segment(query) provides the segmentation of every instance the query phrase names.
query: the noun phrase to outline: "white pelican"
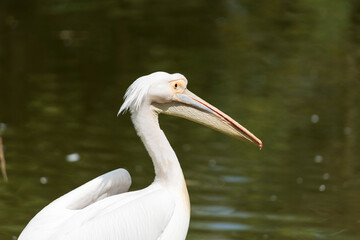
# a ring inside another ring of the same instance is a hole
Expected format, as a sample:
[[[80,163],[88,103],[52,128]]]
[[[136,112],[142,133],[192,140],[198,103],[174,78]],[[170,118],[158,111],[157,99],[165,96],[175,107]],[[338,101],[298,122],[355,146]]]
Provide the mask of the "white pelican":
[[[153,240],[178,240],[186,238],[190,217],[190,202],[184,176],[176,155],[158,124],[158,114],[162,113],[182,117],[199,123],[234,137],[248,141],[262,148],[262,142],[246,129],[224,113],[187,90],[187,80],[181,73],[170,74],[163,72],[156,72],[139,78],[128,88],[124,98],[125,100],[118,114],[130,110],[133,123],[137,132],[151,157],[154,165],[156,176],[153,183],[144,189],[128,192],[132,179],[126,169],[118,169],[100,176],[55,200],[39,212],[28,224],[21,234],[18,240]]]

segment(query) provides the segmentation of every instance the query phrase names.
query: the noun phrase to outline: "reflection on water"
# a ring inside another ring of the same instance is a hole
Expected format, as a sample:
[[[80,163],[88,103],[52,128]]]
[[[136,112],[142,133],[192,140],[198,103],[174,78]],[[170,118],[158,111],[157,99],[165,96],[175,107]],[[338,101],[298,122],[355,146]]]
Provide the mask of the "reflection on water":
[[[192,216],[188,239],[338,239],[345,240],[360,239],[360,191],[359,141],[360,63],[359,46],[360,4],[356,1],[217,1],[174,2],[167,4],[160,1],[52,1],[34,0],[21,4],[5,1],[0,2],[0,121],[6,128],[3,134],[9,179],[8,183],[0,182],[0,239],[8,239],[17,236],[32,216],[52,200],[81,184],[101,174],[119,167],[127,168],[133,177],[133,190],[149,185],[154,176],[152,163],[133,129],[128,115],[115,118],[127,86],[138,76],[157,70],[183,73],[188,79],[191,90],[228,113],[253,132],[265,143],[262,151],[251,146],[187,121],[165,116],[160,119],[161,125],[180,159],[188,185],[192,206]]]

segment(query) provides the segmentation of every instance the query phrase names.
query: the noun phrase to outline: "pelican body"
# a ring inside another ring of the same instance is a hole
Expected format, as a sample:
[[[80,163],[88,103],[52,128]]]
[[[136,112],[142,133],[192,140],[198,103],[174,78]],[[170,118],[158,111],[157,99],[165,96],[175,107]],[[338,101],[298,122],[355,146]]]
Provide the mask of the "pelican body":
[[[131,182],[130,174],[124,169],[118,169],[98,177],[55,200],[39,212],[28,224],[21,234],[18,240],[142,240],[182,240],[186,238],[190,219],[190,203],[187,189],[183,173],[176,155],[159,125],[158,116],[161,113],[182,117],[199,123],[236,138],[251,142],[261,148],[263,143],[246,129],[227,115],[189,91],[187,87],[187,79],[181,74],[170,74],[163,72],[156,72],[149,75],[138,78],[128,89],[124,97],[124,102],[120,109],[119,114],[130,110],[132,121],[153,162],[156,175],[153,183],[144,189],[128,192]]]

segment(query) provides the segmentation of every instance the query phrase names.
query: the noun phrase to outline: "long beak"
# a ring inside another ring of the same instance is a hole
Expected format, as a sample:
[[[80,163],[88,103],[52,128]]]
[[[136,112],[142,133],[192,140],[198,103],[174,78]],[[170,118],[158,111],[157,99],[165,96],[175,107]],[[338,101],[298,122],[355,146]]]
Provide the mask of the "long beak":
[[[248,141],[256,145],[261,149],[262,147],[262,143],[260,139],[259,139],[249,131],[237,122],[227,115],[215,107],[200,98],[186,89],[184,92],[180,93],[174,94],[172,103],[164,104],[155,104],[154,106],[160,109],[160,111],[166,114],[180,117],[196,122],[233,137],[239,139]]]

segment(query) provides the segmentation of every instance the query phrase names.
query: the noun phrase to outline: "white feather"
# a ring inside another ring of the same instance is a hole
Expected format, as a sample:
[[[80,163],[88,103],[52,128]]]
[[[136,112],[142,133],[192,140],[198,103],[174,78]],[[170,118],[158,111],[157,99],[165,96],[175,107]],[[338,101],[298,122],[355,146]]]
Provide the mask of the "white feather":
[[[130,86],[127,90],[124,96],[124,102],[119,110],[118,115],[125,112],[129,110],[133,111],[137,111],[147,96],[149,89],[155,84],[160,81],[165,79],[169,81],[182,78],[183,79],[187,79],[182,75],[178,73],[171,74],[164,72],[158,71],[160,72],[155,72],[151,74],[143,76],[135,80]]]
[[[130,185],[129,175],[125,169],[119,169],[103,175],[81,186],[53,202],[37,214],[22,233],[19,239],[54,240],[95,240],[102,239],[115,240],[119,239],[130,240],[157,239],[165,229],[173,214],[175,207],[175,203],[171,194],[159,184],[155,183],[144,189],[137,191],[120,194],[119,189],[127,190]],[[87,204],[83,205],[84,201],[90,200]],[[76,209],[72,208],[76,205]]]

